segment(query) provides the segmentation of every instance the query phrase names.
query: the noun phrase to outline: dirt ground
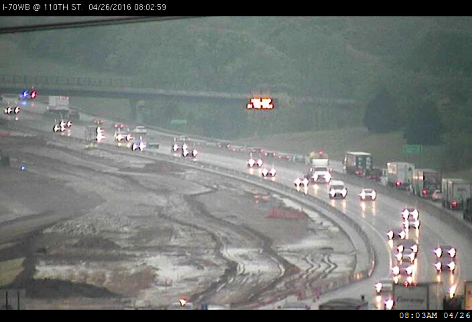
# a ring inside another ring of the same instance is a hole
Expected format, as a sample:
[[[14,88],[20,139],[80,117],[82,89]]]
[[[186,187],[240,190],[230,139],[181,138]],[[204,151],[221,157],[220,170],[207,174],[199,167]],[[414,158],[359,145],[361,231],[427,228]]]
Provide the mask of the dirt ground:
[[[307,283],[320,278],[330,278],[351,270],[355,266],[353,248],[348,239],[336,226],[321,217],[317,221],[304,216],[298,219],[274,218],[268,215],[275,211],[296,212],[280,197],[255,187],[166,162],[152,161],[102,150],[84,150],[80,144],[48,137],[0,138],[0,147],[12,160],[10,168],[0,168],[0,265],[13,263],[0,288],[26,289],[27,309],[108,308],[163,308],[183,297],[195,303],[230,304],[234,307],[243,307],[293,292],[294,278]],[[19,171],[24,164],[26,171]]]

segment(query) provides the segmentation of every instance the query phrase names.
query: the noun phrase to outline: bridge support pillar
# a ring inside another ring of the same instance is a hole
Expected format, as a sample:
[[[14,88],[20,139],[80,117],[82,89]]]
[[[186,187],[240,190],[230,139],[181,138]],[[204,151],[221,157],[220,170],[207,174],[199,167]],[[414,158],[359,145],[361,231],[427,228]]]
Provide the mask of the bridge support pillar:
[[[130,116],[131,120],[139,124],[141,124],[143,120],[142,115],[140,109],[145,106],[145,101],[141,100],[134,99],[130,99],[129,101],[130,111]]]

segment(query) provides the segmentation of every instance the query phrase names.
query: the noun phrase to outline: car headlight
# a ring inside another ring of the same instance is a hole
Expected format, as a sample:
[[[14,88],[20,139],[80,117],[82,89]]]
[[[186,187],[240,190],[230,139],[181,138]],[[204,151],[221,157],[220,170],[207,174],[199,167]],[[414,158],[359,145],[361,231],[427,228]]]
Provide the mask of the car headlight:
[[[456,266],[455,262],[451,262],[447,265],[450,271],[454,271],[456,267]]]
[[[402,216],[406,222],[406,220],[407,220],[409,216],[409,212],[408,209],[406,209],[402,212]]]
[[[399,275],[400,271],[400,268],[397,266],[396,266],[392,268],[392,271],[394,275]]]
[[[451,248],[448,252],[448,253],[451,258],[455,258],[456,254],[456,250],[455,248]]]
[[[383,287],[383,284],[381,283],[376,283],[375,286],[376,292],[379,293],[380,293]]]

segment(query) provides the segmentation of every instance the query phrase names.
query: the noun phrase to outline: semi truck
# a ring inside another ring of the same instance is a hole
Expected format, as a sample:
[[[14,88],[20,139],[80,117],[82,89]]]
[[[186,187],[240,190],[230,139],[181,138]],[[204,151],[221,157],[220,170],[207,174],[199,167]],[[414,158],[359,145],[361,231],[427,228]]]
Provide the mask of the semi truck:
[[[442,310],[443,308],[442,304],[443,296],[443,287],[442,283],[419,283],[413,287],[405,287],[399,284],[394,284],[393,289],[394,309],[397,310]]]
[[[432,169],[415,169],[413,173],[413,179],[411,187],[411,193],[418,196],[422,198],[431,198],[431,197],[435,190],[441,190],[442,175],[440,172]]]
[[[362,152],[346,152],[345,157],[343,161],[343,166],[346,173],[364,177],[365,175],[370,173],[373,169],[373,158],[370,153]]]
[[[69,97],[65,96],[49,96],[49,102],[47,108],[49,110],[65,110],[69,109]]]
[[[328,183],[330,182],[332,177],[331,173],[331,169],[329,167],[329,159],[313,159],[312,162],[312,167],[310,167],[309,172],[307,175],[307,177],[311,182],[316,183]]]
[[[326,161],[328,164],[325,166],[329,166],[329,157],[328,154],[323,151],[317,151],[319,152],[312,151],[309,155],[309,164],[315,166],[315,164],[317,161],[318,160],[328,160]]]
[[[74,121],[79,121],[80,117],[79,112],[72,107],[69,103],[69,97],[65,96],[49,96],[49,101],[47,107],[47,109],[44,114],[47,117],[63,119],[66,119]]]
[[[403,190],[410,189],[410,185],[412,184],[413,179],[413,175],[415,168],[414,164],[405,162],[387,162],[387,184],[392,187]]]
[[[468,181],[461,179],[457,179],[447,178],[442,180],[442,206],[448,209],[452,209],[457,210],[463,209],[467,199],[472,197],[471,193],[472,189],[472,183]]]

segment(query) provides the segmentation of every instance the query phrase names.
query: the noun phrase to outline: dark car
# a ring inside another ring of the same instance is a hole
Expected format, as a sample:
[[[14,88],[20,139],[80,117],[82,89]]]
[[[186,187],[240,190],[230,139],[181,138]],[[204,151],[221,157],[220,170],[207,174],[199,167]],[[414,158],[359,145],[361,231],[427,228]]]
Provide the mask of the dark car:
[[[372,181],[380,182],[381,180],[382,174],[382,170],[380,169],[373,169],[370,171],[366,172],[365,178],[369,180],[374,180]]]

